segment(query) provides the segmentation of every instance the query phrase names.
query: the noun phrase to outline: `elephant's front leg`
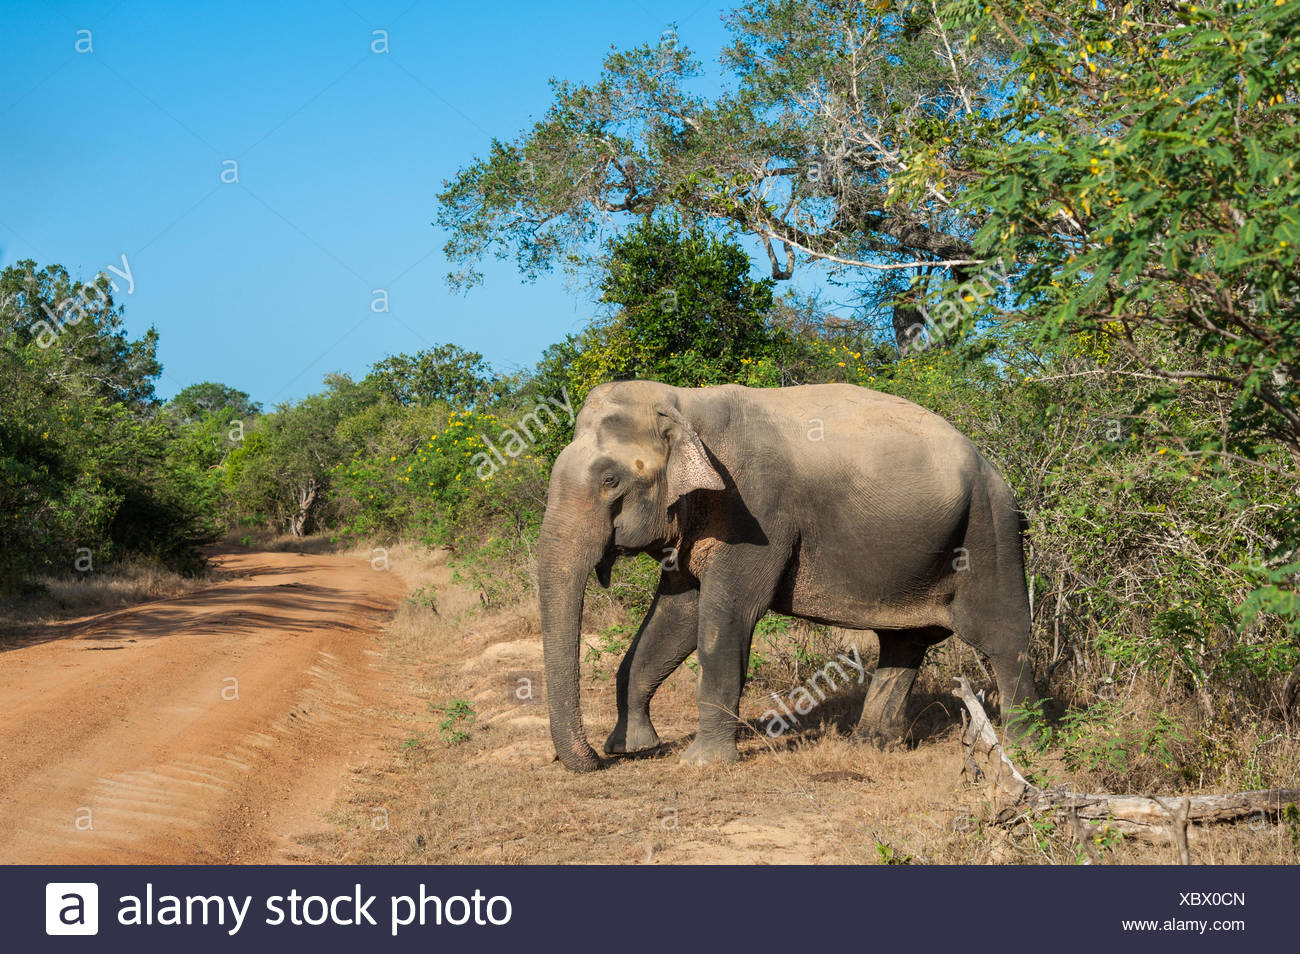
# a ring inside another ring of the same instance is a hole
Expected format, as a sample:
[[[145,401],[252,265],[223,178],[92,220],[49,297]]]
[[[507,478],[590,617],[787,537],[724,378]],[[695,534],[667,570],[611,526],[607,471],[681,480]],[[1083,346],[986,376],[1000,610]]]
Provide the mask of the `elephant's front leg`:
[[[663,682],[697,648],[699,592],[695,585],[663,574],[652,604],[621,664],[617,676],[617,702],[618,722],[603,747],[607,754],[633,753],[655,748],[660,740],[650,720],[649,707],[652,696]]]
[[[699,713],[699,730],[695,739],[681,757],[681,763],[698,765],[719,761],[738,761],[737,732],[740,726],[739,705],[748,666],[749,649],[755,623],[768,604],[752,594],[745,595],[745,584],[756,581],[735,577],[712,587],[705,583],[701,596],[698,651],[700,678],[697,694]]]

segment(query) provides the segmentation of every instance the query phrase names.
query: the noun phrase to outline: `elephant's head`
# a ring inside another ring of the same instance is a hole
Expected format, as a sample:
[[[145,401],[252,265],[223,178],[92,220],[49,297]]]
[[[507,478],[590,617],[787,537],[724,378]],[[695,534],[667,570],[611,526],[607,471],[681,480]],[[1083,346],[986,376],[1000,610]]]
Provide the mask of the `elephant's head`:
[[[612,564],[617,555],[665,547],[675,537],[670,509],[682,496],[700,489],[722,490],[724,485],[693,426],[681,412],[673,388],[647,382],[627,382],[602,386],[592,391],[577,419],[574,441],[561,452],[553,467],[538,552],[538,571],[547,696],[552,737],[560,760],[570,769],[584,771],[598,768],[602,763],[587,741],[583,727],[579,695],[580,629],[586,580],[594,567],[601,585],[608,586]]]

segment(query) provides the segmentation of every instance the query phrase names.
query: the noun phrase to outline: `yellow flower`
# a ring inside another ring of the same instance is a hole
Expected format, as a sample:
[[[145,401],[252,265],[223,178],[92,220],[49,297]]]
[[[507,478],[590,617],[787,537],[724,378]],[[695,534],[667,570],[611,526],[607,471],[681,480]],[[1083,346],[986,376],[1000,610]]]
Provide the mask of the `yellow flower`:
[[[846,367],[846,363],[841,361],[842,362],[837,362],[838,367]]]

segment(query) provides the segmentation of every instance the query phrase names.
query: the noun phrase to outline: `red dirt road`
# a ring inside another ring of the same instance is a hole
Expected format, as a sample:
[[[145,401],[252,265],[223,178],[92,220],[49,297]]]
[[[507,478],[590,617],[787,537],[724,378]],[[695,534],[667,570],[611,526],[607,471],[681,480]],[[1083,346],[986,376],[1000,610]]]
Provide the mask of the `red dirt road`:
[[[292,838],[318,829],[350,769],[376,752],[381,733],[372,707],[393,703],[389,677],[378,668],[377,634],[406,591],[392,572],[376,572],[363,560],[335,555],[238,551],[217,556],[216,566],[236,577],[185,596],[50,627],[42,641],[0,651],[0,863],[279,863],[303,856]]]

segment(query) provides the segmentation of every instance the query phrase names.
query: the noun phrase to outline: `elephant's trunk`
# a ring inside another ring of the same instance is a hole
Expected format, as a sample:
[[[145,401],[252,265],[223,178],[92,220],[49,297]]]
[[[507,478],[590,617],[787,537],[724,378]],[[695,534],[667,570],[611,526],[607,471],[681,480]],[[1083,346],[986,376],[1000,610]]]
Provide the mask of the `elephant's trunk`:
[[[577,772],[601,768],[602,762],[586,740],[580,704],[580,635],[586,579],[607,549],[610,537],[610,517],[588,503],[577,503],[578,494],[557,492],[557,480],[553,473],[549,500],[537,553],[546,686],[551,733],[558,757],[566,767]]]

